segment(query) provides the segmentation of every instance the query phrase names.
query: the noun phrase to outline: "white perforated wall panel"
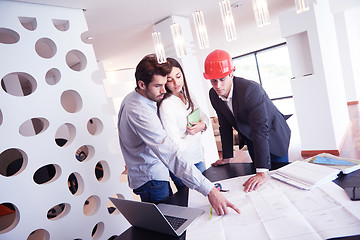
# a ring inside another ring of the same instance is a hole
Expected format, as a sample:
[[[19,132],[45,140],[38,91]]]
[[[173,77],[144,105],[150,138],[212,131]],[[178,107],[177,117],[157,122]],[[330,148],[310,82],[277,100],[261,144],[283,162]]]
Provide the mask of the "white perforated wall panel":
[[[126,198],[132,198],[132,194],[126,183],[119,182],[120,175],[125,168],[118,142],[117,133],[113,123],[112,115],[107,113],[108,102],[101,79],[105,74],[99,70],[92,46],[81,41],[81,34],[88,30],[82,10],[64,8],[16,2],[0,1],[0,187],[0,239],[111,239],[130,226],[118,211],[113,212],[108,197],[121,194]]]

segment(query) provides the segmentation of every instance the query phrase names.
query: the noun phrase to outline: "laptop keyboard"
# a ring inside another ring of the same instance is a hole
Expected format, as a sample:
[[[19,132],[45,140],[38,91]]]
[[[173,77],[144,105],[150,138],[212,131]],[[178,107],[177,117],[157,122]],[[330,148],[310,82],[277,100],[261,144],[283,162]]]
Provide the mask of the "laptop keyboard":
[[[187,219],[176,217],[168,216],[164,215],[165,217],[173,228],[175,229],[173,230],[177,230],[181,225],[187,221]]]

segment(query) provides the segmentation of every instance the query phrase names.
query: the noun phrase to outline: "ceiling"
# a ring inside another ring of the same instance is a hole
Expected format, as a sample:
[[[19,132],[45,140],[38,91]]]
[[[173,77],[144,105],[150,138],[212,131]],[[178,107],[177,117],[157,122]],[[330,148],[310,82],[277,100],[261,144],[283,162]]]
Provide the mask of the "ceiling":
[[[171,15],[189,17],[194,32],[191,14],[197,10],[201,10],[204,14],[210,41],[210,48],[202,50],[196,49],[199,59],[205,58],[208,53],[214,49],[219,48],[225,49],[233,56],[239,55],[285,41],[281,36],[278,17],[283,12],[295,9],[294,0],[268,0],[268,6],[271,19],[271,24],[262,28],[256,27],[251,0],[230,0],[236,25],[238,40],[226,43],[225,34],[223,30],[218,0],[100,0],[12,0],[16,1],[72,8],[83,9],[88,26],[89,31],[82,34],[83,41],[93,45],[97,60],[103,62],[105,70],[110,71],[120,69],[134,68],[139,61],[144,55],[154,52],[151,34],[153,22],[157,22]],[[90,36],[94,39],[86,40]]]

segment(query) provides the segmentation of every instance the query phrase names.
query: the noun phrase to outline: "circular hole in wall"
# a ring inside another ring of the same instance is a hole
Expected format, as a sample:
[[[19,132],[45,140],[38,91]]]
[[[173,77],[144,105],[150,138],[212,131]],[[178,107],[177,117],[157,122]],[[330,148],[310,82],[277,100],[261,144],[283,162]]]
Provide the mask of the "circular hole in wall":
[[[33,180],[38,184],[50,183],[51,182],[56,180],[61,174],[61,169],[58,165],[54,164],[49,164],[40,168],[35,172],[33,176]]]
[[[34,136],[39,134],[47,129],[49,125],[49,121],[47,119],[43,118],[32,118],[21,124],[21,125],[19,128],[19,133],[23,136]]]
[[[109,178],[110,174],[110,169],[108,163],[105,161],[99,161],[96,165],[95,169],[95,173],[96,179],[100,182],[104,182]]]
[[[4,176],[8,177],[19,174],[20,173],[24,170],[27,164],[28,159],[27,156],[23,150],[12,148],[4,151],[0,154],[0,174]]]
[[[95,225],[92,231],[92,238],[95,240],[101,239],[102,236],[104,232],[104,228],[105,226],[103,222],[99,222],[99,223]]]
[[[1,218],[0,216],[1,221],[0,228],[0,234],[3,233],[10,231],[15,228],[19,221],[20,217],[20,215],[18,210],[16,206],[11,203],[7,202],[0,204]]]
[[[31,233],[30,234],[27,239],[28,240],[48,240],[50,239],[50,235],[48,231],[44,229],[38,229],[36,230]]]
[[[65,216],[70,212],[71,206],[69,204],[65,203],[61,203],[57,205],[48,210],[47,214],[47,218],[50,220],[56,220],[61,218]]]
[[[97,118],[91,118],[87,123],[87,128],[88,132],[92,135],[97,135],[101,133],[103,129],[103,124],[101,120]]]
[[[90,216],[95,214],[98,210],[100,206],[101,202],[99,197],[95,195],[91,196],[85,201],[83,208],[83,212],[86,216]]]
[[[73,90],[66,90],[68,91],[64,91],[61,96],[61,103],[63,107],[67,112],[71,113],[75,113],[81,110],[82,106],[82,99],[78,92],[77,92]]]
[[[0,127],[2,125],[3,121],[3,115],[1,109],[0,110]]]
[[[75,71],[81,71],[85,69],[87,64],[87,60],[85,55],[81,52],[78,50],[70,50],[66,55],[66,62],[69,68],[70,68]]]
[[[75,137],[76,132],[76,128],[72,124],[68,123],[64,123],[66,124],[61,125],[56,132],[55,137],[55,141],[57,145],[61,147],[69,145],[73,140]]]
[[[57,30],[58,29],[60,31],[66,31],[68,30],[70,25],[69,20],[53,19],[52,20],[53,24]]]
[[[36,29],[37,27],[37,22],[36,18],[32,17],[18,17],[19,20],[22,26],[26,29],[32,31]]]
[[[75,172],[73,173],[71,173],[68,178],[68,185],[70,192],[74,195],[80,195],[83,191],[84,187],[84,183],[82,178],[79,173]]]
[[[110,214],[117,215],[115,214],[120,214],[119,210],[117,209],[113,203],[109,200],[107,207],[108,209],[108,213]],[[116,194],[112,196],[112,198],[116,198],[125,199],[125,197],[121,194]]]
[[[76,159],[80,162],[82,162],[86,160],[89,160],[93,155],[94,157],[95,150],[93,146],[89,145],[84,145],[79,148],[78,149],[75,154]]]
[[[55,42],[48,38],[42,38],[38,40],[35,45],[35,50],[39,56],[47,59],[51,58],[56,54],[57,48]]]
[[[21,72],[12,72],[14,73],[10,73],[3,77],[1,81],[1,85],[4,91],[11,95],[16,96],[25,96],[29,95],[35,91],[37,87],[37,83],[34,77],[27,73]]]
[[[20,39],[20,35],[16,32],[10,29],[6,28],[0,28],[0,43],[7,44],[13,44],[17,43]]]
[[[46,82],[50,85],[54,85],[58,83],[59,82],[61,78],[61,74],[59,70],[55,68],[53,68],[48,71],[47,72],[45,76],[45,78]]]

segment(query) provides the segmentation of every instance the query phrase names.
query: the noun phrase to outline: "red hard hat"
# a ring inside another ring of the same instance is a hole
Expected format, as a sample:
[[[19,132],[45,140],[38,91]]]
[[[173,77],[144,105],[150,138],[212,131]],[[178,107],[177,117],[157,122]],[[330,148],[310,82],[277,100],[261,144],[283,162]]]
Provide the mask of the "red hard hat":
[[[223,50],[215,50],[209,54],[205,60],[204,66],[205,70],[203,74],[204,78],[207,79],[219,79],[224,77],[230,74],[235,68],[231,57],[230,54]]]

